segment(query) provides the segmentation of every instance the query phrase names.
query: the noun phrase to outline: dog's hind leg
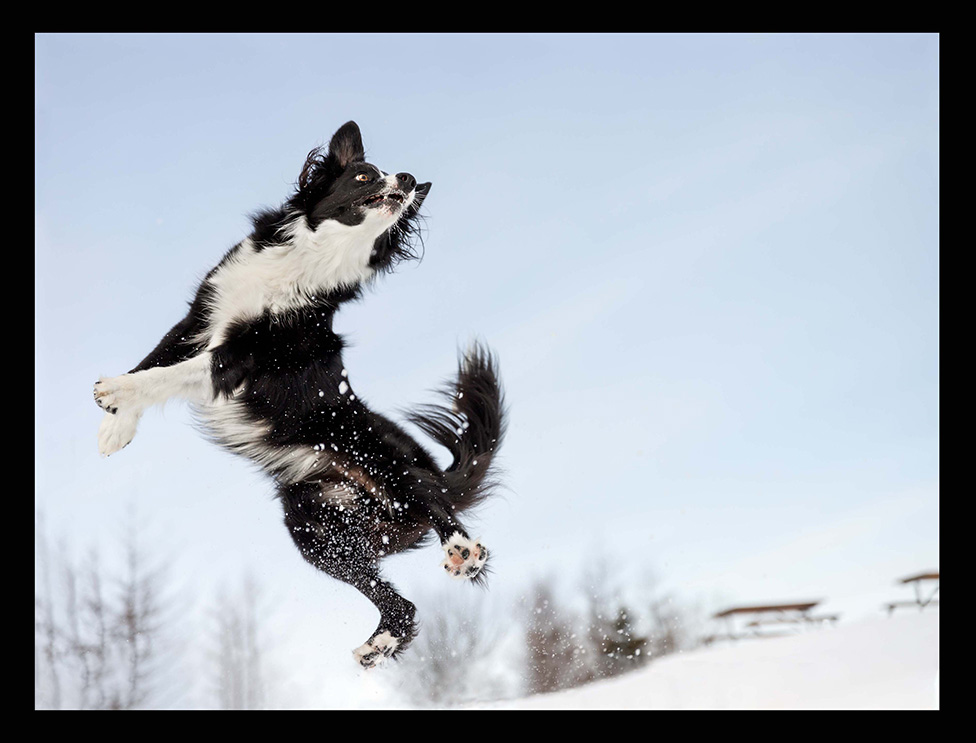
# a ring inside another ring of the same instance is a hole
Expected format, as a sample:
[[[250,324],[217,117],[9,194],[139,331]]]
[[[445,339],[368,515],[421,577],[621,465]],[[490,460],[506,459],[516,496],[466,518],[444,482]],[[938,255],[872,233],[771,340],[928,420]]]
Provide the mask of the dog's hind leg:
[[[471,538],[459,519],[457,511],[450,500],[440,482],[435,482],[431,473],[411,467],[404,487],[406,499],[437,534],[445,556],[440,564],[449,576],[463,580],[472,580],[484,585],[487,575],[488,551],[480,538]]]
[[[381,578],[375,565],[349,565],[352,575],[344,581],[355,587],[375,604],[380,612],[380,620],[378,626],[367,641],[353,651],[354,659],[364,668],[372,668],[387,658],[394,657],[405,649],[416,635],[416,626],[414,620],[416,610],[414,604],[401,596],[392,585]]]
[[[285,522],[299,550],[307,561],[327,574],[354,587],[374,604],[380,613],[379,623],[365,643],[353,651],[354,659],[364,668],[371,668],[403,651],[416,635],[415,605],[400,595],[392,585],[381,577],[377,564],[379,554],[376,544],[379,539],[371,527],[370,517],[359,508],[339,506],[324,500],[320,484],[304,482],[284,487],[279,493],[285,508]]]
[[[489,553],[480,538],[471,538],[458,519],[456,514],[449,513],[449,509],[428,500],[424,503],[426,514],[439,538],[446,557],[440,564],[450,577],[465,580],[474,580],[483,584],[487,575],[486,566]]]

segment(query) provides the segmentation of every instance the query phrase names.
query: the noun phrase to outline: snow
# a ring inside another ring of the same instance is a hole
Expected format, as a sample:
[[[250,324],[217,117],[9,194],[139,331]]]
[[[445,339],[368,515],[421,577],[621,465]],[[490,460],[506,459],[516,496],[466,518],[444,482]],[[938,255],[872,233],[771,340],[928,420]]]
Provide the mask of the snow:
[[[570,690],[492,704],[476,705],[483,709],[939,709],[939,612],[931,608],[923,613],[911,611],[785,637],[745,640],[663,658],[636,672]]]

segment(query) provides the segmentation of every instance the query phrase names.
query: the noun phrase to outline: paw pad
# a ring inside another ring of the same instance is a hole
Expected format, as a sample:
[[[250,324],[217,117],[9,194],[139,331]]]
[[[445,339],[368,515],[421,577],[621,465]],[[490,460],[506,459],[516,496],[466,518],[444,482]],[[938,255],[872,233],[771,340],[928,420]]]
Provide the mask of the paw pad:
[[[488,550],[479,540],[472,540],[463,536],[456,531],[442,546],[445,552],[446,556],[441,565],[450,576],[461,579],[474,579],[481,573],[488,558]]]

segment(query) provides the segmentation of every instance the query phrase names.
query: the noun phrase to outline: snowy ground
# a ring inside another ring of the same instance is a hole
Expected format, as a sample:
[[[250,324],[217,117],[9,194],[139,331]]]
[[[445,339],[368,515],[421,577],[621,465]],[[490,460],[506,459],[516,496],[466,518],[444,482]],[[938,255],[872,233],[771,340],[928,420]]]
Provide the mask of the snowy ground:
[[[561,692],[483,706],[492,709],[939,709],[939,611],[933,608],[923,613],[910,612],[817,630],[795,636],[742,641],[665,658],[640,671],[628,675]]]

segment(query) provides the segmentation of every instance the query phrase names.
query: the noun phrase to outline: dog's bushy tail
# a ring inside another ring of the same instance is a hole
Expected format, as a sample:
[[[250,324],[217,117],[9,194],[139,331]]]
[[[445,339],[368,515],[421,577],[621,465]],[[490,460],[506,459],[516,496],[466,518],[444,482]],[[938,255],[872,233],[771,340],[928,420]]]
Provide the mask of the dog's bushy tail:
[[[443,472],[452,506],[459,512],[480,503],[491,491],[496,482],[492,462],[504,436],[505,426],[504,400],[496,361],[489,350],[475,342],[460,359],[457,381],[443,390],[443,394],[450,400],[450,407],[435,405],[425,405],[408,414],[408,419],[433,439],[448,449],[453,456],[453,462]]]

